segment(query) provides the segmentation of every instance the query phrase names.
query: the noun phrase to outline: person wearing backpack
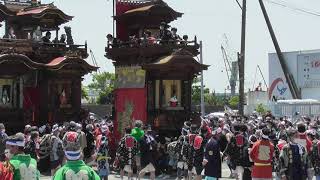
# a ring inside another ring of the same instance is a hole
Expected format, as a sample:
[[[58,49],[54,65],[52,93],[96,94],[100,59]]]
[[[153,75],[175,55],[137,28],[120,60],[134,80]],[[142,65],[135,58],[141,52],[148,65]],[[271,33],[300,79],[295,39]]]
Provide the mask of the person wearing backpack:
[[[24,179],[29,180],[39,180],[40,176],[40,174],[38,170],[37,169],[37,161],[34,159],[29,155],[24,154],[25,138],[23,133],[17,133],[16,135],[12,136],[9,137],[6,142],[6,147],[7,157],[10,159],[9,162],[13,169],[13,180],[19,180],[23,179],[20,177],[24,177]]]
[[[201,128],[199,134],[195,136],[193,141],[191,145],[190,146],[190,152],[188,164],[189,174],[189,178],[192,179],[192,176],[195,175],[195,180],[201,180],[202,178],[201,174],[203,170],[203,165],[202,165],[204,154],[204,150],[207,143],[207,139],[206,137],[207,133],[207,129],[205,128]]]
[[[63,143],[63,147],[64,151],[67,161],[65,165],[60,168],[59,169],[55,174],[53,178],[53,180],[84,180],[82,179],[91,180],[100,180],[100,178],[97,174],[92,168],[88,166],[81,160],[80,160],[82,155],[81,148],[81,139],[80,135],[76,132],[67,132],[64,136],[62,141]]]
[[[230,156],[231,161],[234,162],[235,167],[236,165],[236,170],[237,176],[239,180],[243,180],[243,176],[245,171],[245,169],[247,162],[247,158],[248,154],[246,154],[246,150],[249,147],[247,139],[245,138],[246,126],[247,125],[239,123],[233,125],[234,132],[234,136],[232,136],[229,143],[226,148],[225,153]]]
[[[316,180],[320,180],[320,143],[318,139],[316,138],[317,134],[316,130],[309,130],[308,129],[307,134],[309,138],[312,142],[313,146],[312,144],[311,153],[308,155],[310,156],[310,160],[311,164],[314,169],[314,175],[316,176]]]
[[[295,129],[290,129],[288,130],[287,131],[288,139],[288,143],[284,146],[280,153],[280,171],[281,179],[284,180],[306,180],[307,178],[307,152],[306,148],[305,148],[295,141],[295,139],[299,137],[298,131]]]
[[[47,134],[43,135],[40,141],[39,148],[40,148],[39,153],[39,169],[41,173],[50,173],[50,156],[52,149],[52,143],[51,139],[52,137],[51,133],[49,134]]]
[[[59,169],[62,162],[64,158],[64,152],[62,146],[62,142],[60,138],[59,137],[60,132],[59,127],[57,124],[55,124],[52,129],[51,138],[51,145],[52,149],[50,153],[50,161],[51,175],[53,176],[57,170],[58,169]]]
[[[39,157],[38,159],[37,147],[40,145],[38,144],[39,138],[39,133],[36,131],[32,131],[31,134],[30,141],[26,142],[24,152],[26,153],[24,154],[29,154],[32,158],[38,161]]]

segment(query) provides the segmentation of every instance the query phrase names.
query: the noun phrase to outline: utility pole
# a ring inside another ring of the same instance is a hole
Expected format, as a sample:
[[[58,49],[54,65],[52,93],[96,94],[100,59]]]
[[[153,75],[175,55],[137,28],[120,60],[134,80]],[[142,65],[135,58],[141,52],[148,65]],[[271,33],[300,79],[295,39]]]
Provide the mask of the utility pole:
[[[245,44],[246,26],[246,0],[243,0],[242,9],[242,18],[241,37],[241,50],[240,54],[238,54],[239,73],[239,112],[242,117],[244,114],[244,101],[245,97],[244,90],[245,70]]]
[[[285,77],[289,87],[293,99],[301,99],[300,91],[299,90],[292,75],[289,70],[284,58],[283,54],[281,50],[276,37],[272,26],[266,10],[264,4],[262,0],[259,0],[260,6],[266,22],[269,32],[275,48],[279,61],[283,71]]]
[[[204,96],[204,86],[203,73],[203,69],[201,72],[201,115],[202,117],[205,115],[205,111]],[[203,64],[203,45],[201,40],[200,43],[200,63]]]
[[[117,2],[116,1],[118,0],[112,0],[113,2],[113,18],[112,16],[113,22],[113,37],[115,37],[115,19],[114,19],[116,15],[116,6]]]

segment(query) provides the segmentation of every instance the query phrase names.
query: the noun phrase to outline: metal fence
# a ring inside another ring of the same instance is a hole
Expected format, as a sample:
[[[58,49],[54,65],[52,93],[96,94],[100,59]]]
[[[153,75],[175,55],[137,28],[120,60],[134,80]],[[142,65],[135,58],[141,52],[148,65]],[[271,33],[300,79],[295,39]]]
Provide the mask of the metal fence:
[[[294,117],[297,113],[302,116],[307,116],[312,117],[319,116],[320,114],[320,104],[283,104],[277,103],[279,104],[274,104],[270,105],[270,108],[273,113],[274,116],[279,117],[287,116],[290,117]]]

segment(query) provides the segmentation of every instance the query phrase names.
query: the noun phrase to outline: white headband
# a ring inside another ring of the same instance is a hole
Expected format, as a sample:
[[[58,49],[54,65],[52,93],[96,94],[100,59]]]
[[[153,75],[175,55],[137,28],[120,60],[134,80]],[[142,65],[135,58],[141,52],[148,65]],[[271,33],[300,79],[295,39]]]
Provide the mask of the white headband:
[[[25,141],[13,141],[7,140],[6,144],[9,145],[23,147],[25,146]]]
[[[80,159],[81,155],[81,151],[80,150],[78,151],[65,151],[66,158],[69,160],[76,160]]]
[[[260,136],[265,139],[269,139],[269,137],[263,134]]]

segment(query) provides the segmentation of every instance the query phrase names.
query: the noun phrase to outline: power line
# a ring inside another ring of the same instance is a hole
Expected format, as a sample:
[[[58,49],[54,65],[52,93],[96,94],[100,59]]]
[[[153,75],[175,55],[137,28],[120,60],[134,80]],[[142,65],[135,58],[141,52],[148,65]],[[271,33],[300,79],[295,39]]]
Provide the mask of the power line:
[[[272,4],[277,5],[281,7],[291,9],[289,10],[296,11],[301,13],[308,14],[314,16],[320,17],[320,12],[312,11],[314,10],[309,10],[301,8],[299,8],[291,4],[291,5],[284,1],[278,0],[281,2],[277,2],[273,0],[263,0],[265,1]]]
[[[239,1],[237,0],[236,1],[237,3],[240,8],[241,10],[242,8],[242,7]]]

